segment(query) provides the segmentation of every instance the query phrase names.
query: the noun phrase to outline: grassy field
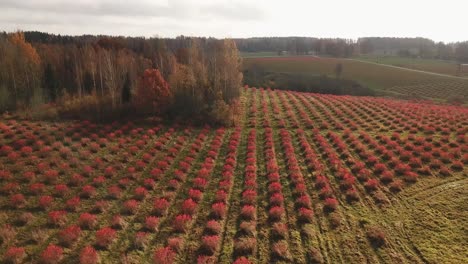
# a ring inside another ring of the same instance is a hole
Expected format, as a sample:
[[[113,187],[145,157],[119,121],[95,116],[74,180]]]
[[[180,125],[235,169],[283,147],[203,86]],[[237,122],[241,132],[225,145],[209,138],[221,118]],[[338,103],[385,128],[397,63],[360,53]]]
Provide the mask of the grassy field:
[[[412,69],[444,74],[448,75],[457,76],[458,72],[458,65],[455,61],[451,61],[431,59],[427,59],[409,58],[394,56],[360,56],[355,59],[377,63],[390,65]],[[468,70],[464,69],[466,70],[462,72],[461,71],[460,76],[468,76]]]
[[[315,75],[322,75],[335,76],[335,68],[340,62],[343,66],[342,78],[347,79],[354,80],[373,89],[383,95],[390,95],[406,97],[417,97],[427,99],[447,99],[448,96],[468,97],[468,80],[458,79],[442,76],[428,74],[384,66],[353,60],[334,58],[320,58],[309,56],[295,56],[291,57],[249,58],[244,58],[243,68],[248,70],[261,69],[267,72],[296,73]]]
[[[102,263],[409,263],[464,263],[468,257],[466,230],[468,221],[468,108],[367,97],[338,96],[246,88],[241,95],[241,123],[235,128],[196,127],[132,122],[101,125],[87,122],[33,122],[10,119],[0,121],[0,256],[2,261],[14,260],[18,263],[92,263],[99,258]]]

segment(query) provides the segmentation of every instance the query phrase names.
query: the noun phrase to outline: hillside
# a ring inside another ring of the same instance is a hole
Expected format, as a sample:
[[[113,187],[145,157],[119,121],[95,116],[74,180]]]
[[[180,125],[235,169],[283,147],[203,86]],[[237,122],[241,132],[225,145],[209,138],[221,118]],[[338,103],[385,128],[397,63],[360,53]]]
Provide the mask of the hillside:
[[[74,263],[84,255],[102,259],[102,263],[119,263],[124,259],[130,263],[170,263],[173,257],[177,263],[375,263],[462,263],[468,258],[466,240],[468,213],[468,108],[368,97],[339,96],[245,88],[241,96],[241,122],[237,128],[201,128],[179,125],[151,124],[136,122],[101,125],[83,121],[52,123],[5,119],[0,122],[0,256],[17,253],[16,248],[25,249],[24,263],[33,263],[43,256],[62,259],[62,263]],[[391,77],[397,70],[368,72],[355,62],[340,60],[344,65],[344,76],[352,74],[387,87],[419,83],[421,76],[412,74]],[[316,63],[317,59],[288,60],[281,58],[261,60],[256,63],[268,61],[271,68],[279,71],[300,69],[330,73],[338,60],[328,58],[325,65]],[[445,78],[424,75],[421,82],[434,82]]]

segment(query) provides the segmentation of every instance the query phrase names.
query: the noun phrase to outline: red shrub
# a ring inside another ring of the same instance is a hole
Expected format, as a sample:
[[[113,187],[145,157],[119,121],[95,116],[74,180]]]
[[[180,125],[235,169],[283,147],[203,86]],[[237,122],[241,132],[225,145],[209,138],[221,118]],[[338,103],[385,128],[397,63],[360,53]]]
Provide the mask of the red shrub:
[[[63,184],[59,184],[55,186],[54,191],[55,195],[62,197],[66,195],[68,192],[69,194],[69,187],[68,189],[67,185]]]
[[[245,257],[241,257],[237,259],[232,263],[235,264],[250,264],[254,263],[252,262]]]
[[[286,237],[288,233],[288,228],[286,224],[282,223],[276,223],[274,224],[273,225],[273,233],[276,237],[281,238],[286,238]]]
[[[40,257],[41,263],[46,264],[56,264],[60,262],[62,260],[63,256],[63,250],[61,247],[51,244],[42,252]]]
[[[159,198],[154,201],[153,208],[155,213],[159,215],[163,215],[166,211],[168,208],[170,204],[167,200],[163,198]]]
[[[123,213],[130,214],[132,215],[135,214],[138,208],[139,204],[137,200],[132,199],[127,201],[123,204],[122,212],[123,210]]]
[[[460,161],[454,161],[452,164],[451,168],[454,170],[458,171],[462,171],[464,168],[464,164]]]
[[[202,255],[198,256],[197,260],[197,264],[212,264],[216,263],[216,258],[213,256]]]
[[[305,195],[303,195],[296,199],[297,206],[298,205],[302,207],[311,208],[311,202],[309,196]]]
[[[224,202],[219,202],[212,205],[212,212],[215,217],[220,218],[224,218],[226,215],[226,204],[222,203]]]
[[[71,211],[75,211],[78,207],[80,204],[80,198],[78,197],[74,197],[66,201],[66,208]]]
[[[218,221],[214,220],[211,220],[207,222],[206,226],[206,230],[211,233],[214,234],[219,234],[221,231],[221,225]]]
[[[72,225],[63,230],[61,230],[58,234],[58,239],[61,244],[67,247],[71,246],[71,245],[77,241],[81,233],[81,231],[80,227],[73,225]]]
[[[183,249],[184,242],[183,238],[179,237],[172,237],[168,239],[168,246],[175,251],[178,252]]]
[[[196,189],[192,189],[194,188],[190,189],[188,195],[189,193],[189,197],[193,200],[198,202],[199,201],[200,201],[203,195],[203,194],[200,190]]]
[[[218,235],[211,235],[207,236],[204,236],[202,239],[202,247],[207,254],[211,255],[215,253],[217,248],[219,244],[219,240],[220,240]]]
[[[26,202],[25,198],[23,194],[15,194],[11,196],[10,197],[10,205],[16,208],[19,208],[24,206]]]
[[[272,205],[276,205],[278,206],[282,204],[284,200],[284,198],[282,194],[280,193],[274,193],[270,198],[270,204]]]
[[[89,185],[87,185],[82,188],[81,197],[88,198],[89,198],[95,195],[96,194],[96,190],[93,186]]]
[[[79,260],[80,262],[80,264],[96,264],[100,263],[100,258],[98,253],[93,247],[88,245],[89,246],[84,247],[80,254]]]
[[[334,211],[336,210],[338,205],[338,201],[334,198],[326,198],[324,204],[324,206],[325,210],[330,211]]]
[[[141,200],[142,200],[147,196],[148,192],[144,187],[137,187],[134,192],[135,196],[136,199]]]
[[[346,198],[349,202],[358,201],[359,199],[359,197],[357,191],[353,188],[346,190]]]
[[[269,192],[272,193],[276,192],[280,192],[282,188],[281,183],[277,182],[272,182],[269,186]]]
[[[82,228],[85,228],[90,229],[92,228],[96,225],[97,221],[97,217],[95,215],[88,213],[82,213],[79,217],[78,221],[78,225]]]
[[[270,219],[276,221],[280,220],[284,213],[284,208],[279,206],[273,206],[269,211],[269,215]]]
[[[40,194],[44,192],[45,186],[43,183],[34,183],[30,185],[29,190],[32,194],[36,195]]]
[[[134,238],[134,241],[133,241],[136,248],[145,249],[147,246],[149,242],[149,238],[148,233],[139,231],[141,232],[137,232]]]
[[[154,253],[153,258],[153,263],[156,264],[172,264],[175,262],[176,254],[170,247],[165,247],[161,248],[157,248]]]
[[[96,245],[100,247],[107,248],[116,238],[116,234],[117,232],[113,229],[109,227],[104,227],[96,232],[95,237],[96,235]]]
[[[117,185],[113,185],[113,186],[108,187],[108,195],[113,198],[116,199],[120,198],[122,191]]]
[[[145,227],[149,230],[153,231],[157,231],[159,223],[159,218],[154,216],[147,216],[145,220]]]
[[[18,264],[23,263],[24,258],[26,257],[26,253],[24,248],[22,247],[9,247],[5,253],[4,252],[3,261],[6,263]]]
[[[413,183],[417,181],[418,177],[418,174],[415,173],[410,171],[407,171],[404,175],[404,180],[407,182]]]
[[[364,186],[365,186],[366,190],[371,192],[377,190],[379,183],[377,179],[371,179],[367,180],[367,181]]]
[[[252,205],[244,205],[241,210],[241,214],[242,218],[249,220],[252,220],[256,218],[256,208]]]
[[[394,180],[389,186],[391,187],[389,187],[392,192],[398,192],[402,190],[403,182],[400,180]]]
[[[46,209],[51,206],[51,205],[53,201],[53,197],[49,196],[41,196],[39,199],[38,204],[40,208],[45,209]]]
[[[53,183],[54,182],[58,179],[59,174],[58,171],[54,170],[49,170],[45,171],[45,172],[43,176],[45,181],[45,182],[49,183]]]
[[[314,213],[313,214],[313,210],[307,208],[303,208],[303,207],[299,209],[298,217],[300,221],[306,222],[310,223],[312,221]]]
[[[197,203],[190,198],[184,201],[182,205],[182,212],[189,215],[193,215],[197,208]]]
[[[251,204],[255,204],[257,195],[256,191],[252,190],[247,190],[242,193],[242,199],[244,203]]]
[[[198,177],[193,180],[193,184],[194,188],[197,188],[201,190],[205,190],[204,189],[207,185],[208,183],[206,179],[204,178],[203,178]]]
[[[52,211],[48,213],[48,219],[49,223],[56,226],[60,226],[64,224],[66,222],[66,218],[67,212],[65,211]]]
[[[175,230],[176,231],[180,232],[184,232],[186,231],[191,220],[191,216],[186,214],[181,214],[183,215],[177,215],[175,219],[174,218],[173,226]]]

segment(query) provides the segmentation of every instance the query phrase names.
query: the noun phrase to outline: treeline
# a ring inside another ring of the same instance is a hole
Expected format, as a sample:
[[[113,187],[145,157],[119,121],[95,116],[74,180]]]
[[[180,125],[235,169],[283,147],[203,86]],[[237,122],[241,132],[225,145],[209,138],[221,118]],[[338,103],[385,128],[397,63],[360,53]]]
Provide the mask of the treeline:
[[[468,61],[468,42],[459,42],[453,43],[435,42],[432,40],[424,38],[402,38],[380,37],[367,37],[356,40],[335,38],[289,37],[264,37],[260,38],[235,39],[237,45],[240,51],[245,52],[275,52],[280,55],[286,53],[292,55],[314,54],[338,57],[348,57],[363,54],[394,55],[425,58],[433,58],[451,60],[456,60],[464,63]]]
[[[367,96],[375,96],[376,92],[370,88],[362,85],[356,81],[339,78],[332,78],[325,75],[320,76],[316,76],[308,74],[296,73],[288,73],[268,72],[258,69],[254,71],[250,70],[244,70],[244,82],[252,87],[265,87],[282,90],[291,90],[303,92],[340,95]]]
[[[33,114],[41,113],[37,108],[43,109],[45,104],[51,107],[46,110],[52,114],[81,118],[98,119],[102,120],[118,116],[124,113],[169,115],[173,117],[183,117],[189,113],[196,118],[213,121],[230,119],[242,84],[241,61],[234,41],[209,38],[193,38],[179,37],[175,39],[95,36],[88,35],[76,37],[55,35],[37,32],[0,33],[0,103],[0,111],[9,111],[34,109]],[[221,112],[226,116],[218,116]]]

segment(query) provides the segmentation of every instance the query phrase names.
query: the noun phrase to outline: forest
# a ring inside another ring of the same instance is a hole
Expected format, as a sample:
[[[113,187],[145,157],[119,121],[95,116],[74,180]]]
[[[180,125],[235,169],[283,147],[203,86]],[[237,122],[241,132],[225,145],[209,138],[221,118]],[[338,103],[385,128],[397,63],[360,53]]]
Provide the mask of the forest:
[[[175,39],[110,37],[106,36],[87,36],[74,37],[55,35],[37,32],[0,33],[0,86],[0,111],[10,111],[23,112],[26,116],[39,119],[65,117],[96,120],[110,120],[130,115],[146,115],[157,114],[161,116],[168,115],[173,118],[183,117],[189,114],[201,120],[211,122],[232,122],[242,81],[241,62],[235,42],[227,39],[195,38],[179,37]]]

